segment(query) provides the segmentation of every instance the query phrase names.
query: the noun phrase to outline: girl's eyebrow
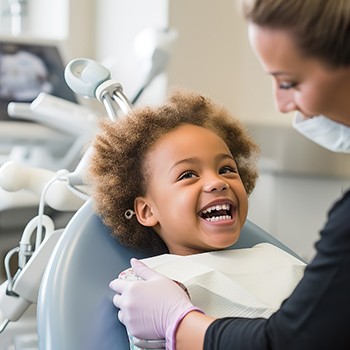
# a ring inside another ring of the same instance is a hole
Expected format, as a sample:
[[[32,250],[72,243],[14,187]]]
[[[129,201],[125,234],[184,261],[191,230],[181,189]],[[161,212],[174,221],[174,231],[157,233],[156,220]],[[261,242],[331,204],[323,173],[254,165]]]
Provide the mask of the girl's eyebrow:
[[[199,162],[199,159],[196,157],[192,157],[194,158],[188,158],[182,159],[178,161],[175,162],[170,168],[169,172],[170,172],[175,168],[180,165],[185,164],[194,164]]]
[[[192,157],[183,159],[180,160],[175,162],[170,168],[169,172],[170,172],[175,168],[180,165],[185,164],[195,164],[200,162],[199,158],[195,157]],[[233,161],[235,161],[233,157],[229,154],[223,153],[221,153],[215,156],[216,160],[220,161],[222,160],[229,159]]]
[[[218,159],[221,160],[228,159],[226,158],[233,160],[234,162],[234,159],[232,155],[224,153],[223,153],[219,155],[218,154]]]

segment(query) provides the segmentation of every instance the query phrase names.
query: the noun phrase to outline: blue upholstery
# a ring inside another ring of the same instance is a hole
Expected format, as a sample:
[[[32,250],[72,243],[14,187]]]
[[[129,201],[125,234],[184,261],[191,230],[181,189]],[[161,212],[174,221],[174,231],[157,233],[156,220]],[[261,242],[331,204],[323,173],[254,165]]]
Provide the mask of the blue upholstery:
[[[125,329],[119,322],[117,318],[117,310],[112,303],[113,292],[108,287],[109,282],[113,279],[123,270],[130,266],[129,261],[131,257],[143,258],[151,255],[137,252],[122,246],[110,235],[110,231],[106,228],[92,210],[92,204],[89,200],[75,215],[66,228],[54,252],[45,272],[39,292],[37,312],[39,344],[39,350],[109,350],[113,349],[128,350],[128,342]],[[235,244],[234,248],[250,247],[261,242],[270,242],[295,255],[294,253],[280,242],[251,222],[247,221],[242,232],[239,242]]]

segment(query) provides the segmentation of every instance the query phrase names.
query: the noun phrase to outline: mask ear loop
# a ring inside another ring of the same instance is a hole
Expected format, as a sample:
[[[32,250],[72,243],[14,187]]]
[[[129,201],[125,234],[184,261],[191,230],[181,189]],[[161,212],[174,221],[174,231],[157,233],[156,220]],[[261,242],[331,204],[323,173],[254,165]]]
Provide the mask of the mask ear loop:
[[[131,220],[132,218],[135,214],[135,212],[133,210],[129,209],[127,210],[126,210],[124,215],[126,216],[124,217],[128,220]]]

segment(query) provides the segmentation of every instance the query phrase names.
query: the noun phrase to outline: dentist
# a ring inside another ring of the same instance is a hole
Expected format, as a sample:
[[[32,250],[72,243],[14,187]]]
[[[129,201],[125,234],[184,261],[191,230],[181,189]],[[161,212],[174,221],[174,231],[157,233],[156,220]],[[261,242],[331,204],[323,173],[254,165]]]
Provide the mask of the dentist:
[[[132,261],[134,271],[145,281],[131,282],[116,280],[110,284],[116,292],[114,304],[120,308],[119,318],[136,337],[150,339],[167,338],[167,349],[215,349],[254,350],[273,349],[292,350],[350,349],[350,330],[349,326],[350,306],[350,190],[329,209],[328,220],[320,233],[320,239],[316,245],[317,253],[307,268],[304,277],[291,295],[282,305],[280,309],[268,319],[225,318],[215,319],[198,311],[193,311],[193,307],[185,292],[174,283],[150,269],[137,260]],[[350,153],[350,0],[243,0],[243,10],[249,25],[249,37],[251,45],[265,71],[272,76],[277,108],[282,112],[297,111],[293,126],[305,136],[332,151]]]

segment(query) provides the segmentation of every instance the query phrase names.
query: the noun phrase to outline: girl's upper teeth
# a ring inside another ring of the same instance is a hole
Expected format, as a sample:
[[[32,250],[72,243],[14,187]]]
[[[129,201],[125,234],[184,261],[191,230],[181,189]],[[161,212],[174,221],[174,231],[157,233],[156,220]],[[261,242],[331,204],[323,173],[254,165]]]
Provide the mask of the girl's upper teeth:
[[[203,214],[208,213],[209,213],[213,210],[229,210],[230,208],[230,204],[226,203],[222,204],[220,204],[214,205],[210,207],[209,207],[203,211]]]

